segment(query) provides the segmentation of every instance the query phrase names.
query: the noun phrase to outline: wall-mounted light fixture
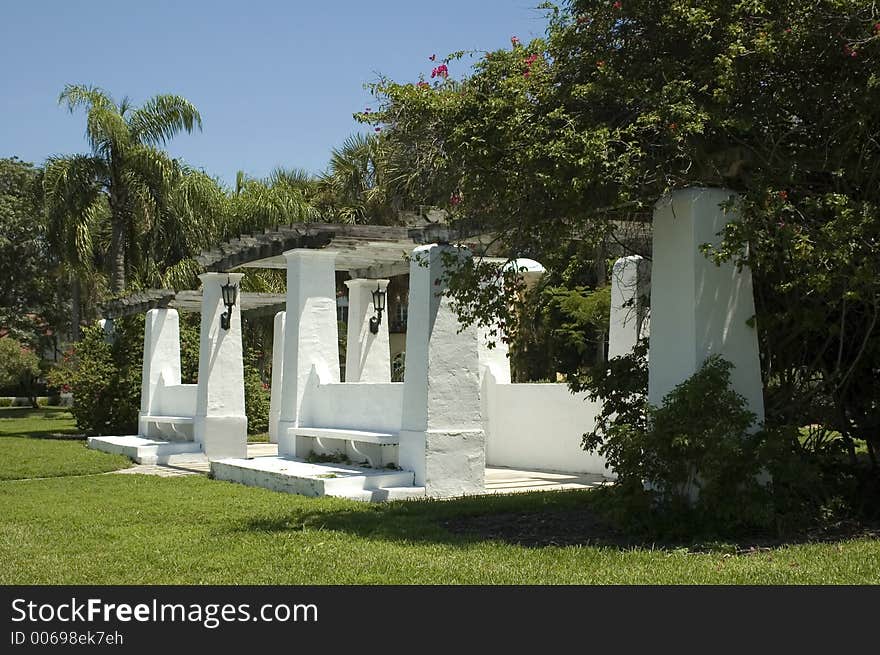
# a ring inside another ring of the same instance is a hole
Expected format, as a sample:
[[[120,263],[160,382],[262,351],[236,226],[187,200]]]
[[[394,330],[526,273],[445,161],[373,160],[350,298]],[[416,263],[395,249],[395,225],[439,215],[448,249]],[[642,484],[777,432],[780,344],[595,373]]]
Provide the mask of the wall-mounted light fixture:
[[[225,330],[230,330],[232,311],[237,299],[238,286],[231,283],[228,277],[227,283],[221,286],[221,290],[223,302],[227,309],[228,310],[221,315],[221,328]]]
[[[386,301],[386,291],[382,290],[379,284],[377,282],[377,289],[372,292],[372,298],[374,309],[376,312],[376,316],[370,318],[369,324],[370,326],[370,332],[373,334],[377,334],[381,323],[382,314],[385,309]]]

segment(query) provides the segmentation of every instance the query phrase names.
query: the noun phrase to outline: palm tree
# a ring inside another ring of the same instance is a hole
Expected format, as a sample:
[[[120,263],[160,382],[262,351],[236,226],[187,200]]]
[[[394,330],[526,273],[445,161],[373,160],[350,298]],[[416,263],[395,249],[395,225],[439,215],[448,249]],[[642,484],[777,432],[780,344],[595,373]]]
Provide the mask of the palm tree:
[[[320,178],[321,203],[325,212],[336,221],[351,223],[387,224],[395,221],[397,210],[403,206],[393,186],[387,178],[386,171],[390,153],[383,147],[384,143],[380,136],[356,133],[348,137],[340,148],[333,148],[327,172]]]
[[[312,202],[316,189],[316,182],[310,174],[298,169],[277,168],[265,179],[254,179],[239,171],[237,176],[235,189],[230,198],[230,218],[228,228],[237,234],[274,225],[318,220],[319,215]]]
[[[83,106],[87,112],[86,135],[92,151],[88,154],[53,157],[47,162],[44,186],[48,213],[58,223],[68,223],[67,231],[83,236],[80,246],[86,242],[85,235],[100,203],[106,202],[109,209],[110,236],[107,261],[111,293],[118,293],[125,289],[130,265],[137,257],[139,248],[151,239],[139,239],[155,232],[167,210],[173,185],[182,175],[181,166],[160,148],[181,131],[191,132],[202,124],[200,114],[189,101],[177,95],[156,95],[139,107],[133,107],[127,97],[117,103],[101,88],[81,85],[66,85],[59,97],[59,103],[66,103],[70,113]]]

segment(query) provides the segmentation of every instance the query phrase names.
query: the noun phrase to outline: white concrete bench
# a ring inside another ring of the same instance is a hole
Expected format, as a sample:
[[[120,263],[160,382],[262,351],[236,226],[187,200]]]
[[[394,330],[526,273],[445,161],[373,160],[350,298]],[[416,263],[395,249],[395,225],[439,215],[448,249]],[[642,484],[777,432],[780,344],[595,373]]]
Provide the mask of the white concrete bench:
[[[194,424],[194,418],[190,416],[151,415],[142,415],[139,420],[145,423],[154,423],[157,427],[161,424],[169,425],[175,434],[187,440],[191,439],[191,435],[186,434],[179,428],[183,426],[189,426]]]
[[[326,448],[323,439],[332,439],[348,441],[355,452],[366,460],[370,468],[374,466],[373,458],[358,448],[357,443],[364,443],[382,446],[399,445],[399,436],[396,434],[354,430],[348,429],[297,427],[288,429],[288,434],[298,436],[310,437],[315,438],[318,445],[322,448]]]

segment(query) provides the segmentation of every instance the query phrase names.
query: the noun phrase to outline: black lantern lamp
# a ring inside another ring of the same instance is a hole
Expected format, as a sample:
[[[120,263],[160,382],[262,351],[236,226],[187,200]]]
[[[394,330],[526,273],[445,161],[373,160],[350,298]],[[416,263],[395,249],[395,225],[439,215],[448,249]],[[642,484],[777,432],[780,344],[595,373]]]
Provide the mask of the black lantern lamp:
[[[377,282],[377,289],[372,292],[372,298],[374,309],[376,312],[376,316],[370,318],[369,324],[370,326],[370,332],[373,334],[377,334],[381,323],[382,314],[385,309],[386,301],[386,291],[382,290],[379,284]]]
[[[237,299],[238,287],[230,282],[228,277],[227,283],[221,286],[221,290],[223,302],[227,309],[228,310],[221,315],[221,328],[225,330],[229,330],[231,322],[232,311]]]

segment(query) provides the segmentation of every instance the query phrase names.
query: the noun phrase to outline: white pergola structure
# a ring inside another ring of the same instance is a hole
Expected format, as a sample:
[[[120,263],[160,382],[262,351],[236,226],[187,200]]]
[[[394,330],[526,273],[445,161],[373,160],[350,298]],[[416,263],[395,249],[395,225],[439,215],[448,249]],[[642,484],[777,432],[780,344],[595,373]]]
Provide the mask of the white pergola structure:
[[[370,501],[418,496],[444,497],[484,493],[486,466],[612,475],[601,456],[581,450],[581,435],[592,428],[601,407],[584,396],[571,394],[566,384],[512,384],[505,346],[487,347],[485,331],[461,326],[444,292],[446,265],[483,247],[478,240],[451,245],[452,235],[434,224],[420,228],[302,224],[237,239],[197,258],[204,267],[201,293],[156,292],[124,301],[147,314],[140,428],[137,437],[103,437],[90,440],[92,447],[128,454],[139,461],[162,461],[184,452],[208,458],[214,478],[307,495],[337,495]],[[708,356],[718,353],[734,363],[733,387],[747,398],[760,421],[763,411],[756,333],[749,320],[754,312],[750,274],[730,264],[715,266],[699,253],[700,244],[716,241],[722,226],[737,215],[724,207],[732,193],[716,189],[689,189],[665,198],[655,207],[652,267],[638,257],[622,257],[612,268],[609,355],[625,355],[648,332],[647,293],[651,290],[649,398],[656,405],[673,387],[691,376]],[[270,438],[278,443],[278,456],[246,458],[240,308],[280,309],[280,298],[242,295],[227,330],[220,326],[222,284],[239,282],[242,266],[286,269],[287,281],[284,310],[276,313],[270,415]],[[387,318],[371,331],[372,291],[385,289],[391,276],[408,273],[410,283],[404,383],[391,383]],[[202,314],[198,385],[181,385],[176,309],[197,301]],[[349,314],[346,382],[340,382],[335,277],[338,270],[348,271]],[[525,260],[513,264],[527,276],[539,276],[542,270],[538,263]]]

